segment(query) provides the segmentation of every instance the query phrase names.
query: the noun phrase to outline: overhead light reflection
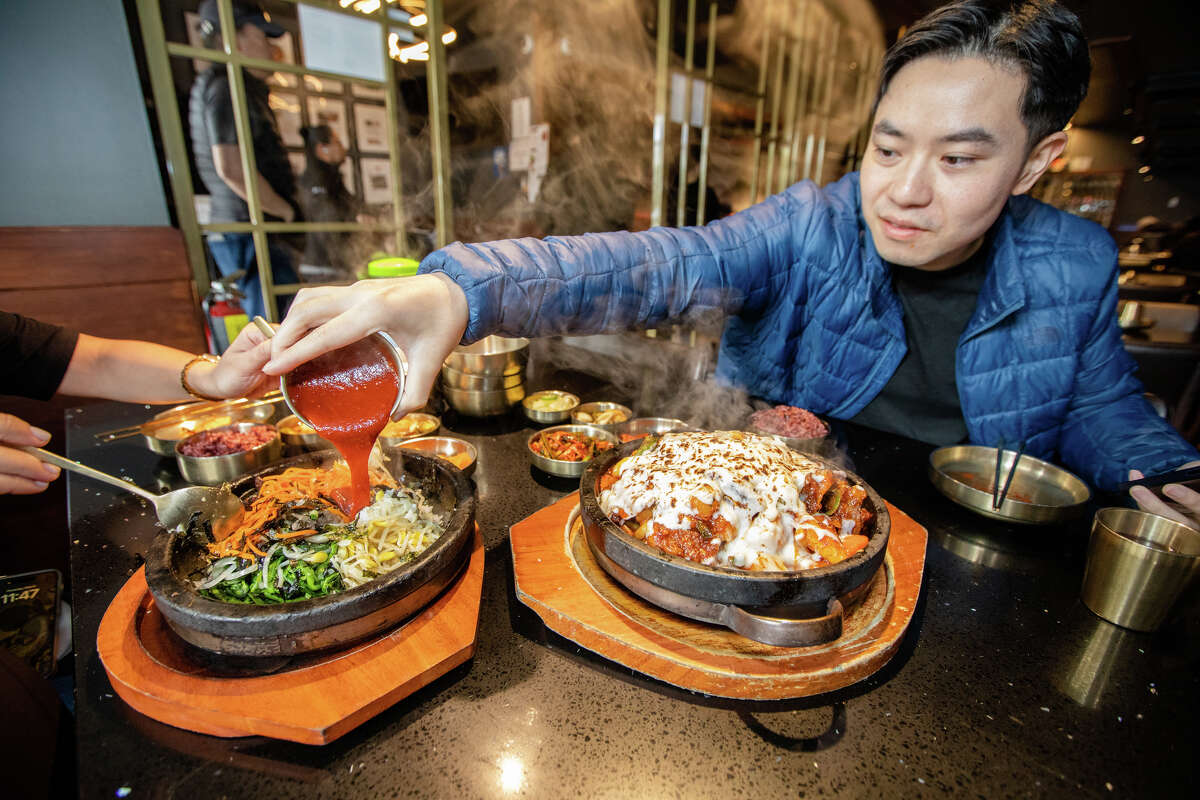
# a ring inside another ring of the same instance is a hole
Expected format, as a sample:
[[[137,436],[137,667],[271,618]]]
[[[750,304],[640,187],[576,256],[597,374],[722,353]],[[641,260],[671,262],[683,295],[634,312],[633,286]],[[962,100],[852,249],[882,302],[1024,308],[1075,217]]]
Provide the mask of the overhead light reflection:
[[[1143,143],[1145,140],[1145,135],[1138,135],[1131,140],[1131,144],[1135,145]]]
[[[506,793],[514,793],[520,790],[524,784],[524,769],[522,761],[517,757],[510,755],[500,757],[498,764],[500,771],[500,786],[502,791]]]
[[[457,37],[457,32],[453,29],[448,29],[442,36],[442,40],[443,44],[450,44],[455,41]]]
[[[409,24],[414,27],[420,27],[426,24],[427,20],[426,14],[422,13],[410,17]]]

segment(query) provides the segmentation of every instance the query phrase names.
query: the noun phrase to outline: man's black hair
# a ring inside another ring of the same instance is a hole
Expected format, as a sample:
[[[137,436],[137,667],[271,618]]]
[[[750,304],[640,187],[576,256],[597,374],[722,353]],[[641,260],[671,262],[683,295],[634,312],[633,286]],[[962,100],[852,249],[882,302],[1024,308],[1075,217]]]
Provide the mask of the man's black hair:
[[[901,39],[887,51],[882,64],[876,106],[887,90],[892,80],[905,65],[925,55],[951,59],[972,56],[1020,69],[1026,77],[1020,112],[1031,147],[1046,136],[1063,128],[1070,120],[1087,92],[1090,73],[1090,57],[1079,19],[1074,13],[1054,0],[961,0],[935,10],[912,25]]]
[[[313,126],[306,126],[301,128],[300,132],[305,144],[306,152],[310,158],[316,158],[316,149],[319,144],[328,144],[332,138],[332,128],[327,124],[320,124]]]

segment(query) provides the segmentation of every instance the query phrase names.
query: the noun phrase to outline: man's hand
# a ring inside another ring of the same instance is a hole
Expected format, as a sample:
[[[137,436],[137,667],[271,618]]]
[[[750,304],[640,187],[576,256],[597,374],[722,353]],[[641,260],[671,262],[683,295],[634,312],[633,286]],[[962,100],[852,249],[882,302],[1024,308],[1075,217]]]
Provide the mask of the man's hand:
[[[0,413],[0,494],[33,494],[45,490],[49,482],[58,477],[60,471],[58,467],[42,462],[33,456],[7,445],[43,446],[50,440],[50,433],[34,427],[14,416]]]
[[[1179,484],[1168,484],[1162,488],[1163,494],[1178,505],[1173,506],[1165,502],[1146,487],[1136,486],[1130,489],[1130,495],[1141,510],[1177,521],[1200,530],[1200,493]],[[1139,470],[1130,470],[1129,480],[1137,480],[1145,477]],[[1200,460],[1183,464],[1181,468],[1200,466]]]
[[[458,285],[443,274],[431,274],[403,278],[366,280],[347,287],[327,287],[303,289],[298,293],[272,343],[272,358],[263,371],[278,376],[317,356],[381,331],[389,333],[408,359],[408,372],[404,393],[397,417],[422,406],[426,401],[442,363],[461,339],[468,321],[467,299]]]
[[[271,356],[271,343],[254,324],[245,327],[215,365],[198,364],[189,370],[188,379],[193,388],[207,396],[226,398],[251,397],[261,395],[271,388],[274,382],[261,370]]]

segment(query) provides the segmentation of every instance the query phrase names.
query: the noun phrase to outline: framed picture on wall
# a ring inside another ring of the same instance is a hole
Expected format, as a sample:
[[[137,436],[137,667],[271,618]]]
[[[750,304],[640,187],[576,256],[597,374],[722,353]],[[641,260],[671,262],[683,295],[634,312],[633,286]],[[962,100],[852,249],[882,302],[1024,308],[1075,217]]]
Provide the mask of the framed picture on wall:
[[[344,101],[331,98],[308,96],[309,125],[327,124],[337,135],[343,145],[350,146],[350,141],[346,113],[346,106]]]
[[[365,203],[373,205],[391,203],[391,184],[390,163],[388,158],[361,158],[361,170],[364,193],[363,199]]]
[[[312,75],[305,75],[304,80],[306,88],[310,91],[323,93],[340,94],[344,93],[344,84],[340,81],[333,80]]]
[[[382,106],[360,103],[354,103],[354,110],[357,148],[360,152],[387,152],[386,109]]]
[[[274,113],[281,138],[285,146],[294,147],[302,147],[304,143],[301,133],[301,128],[303,124],[302,107],[298,96],[287,92],[272,91],[269,97],[269,104]]]
[[[366,99],[386,100],[386,90],[381,88],[376,88],[364,86],[356,83],[351,83],[351,91],[354,96]]]

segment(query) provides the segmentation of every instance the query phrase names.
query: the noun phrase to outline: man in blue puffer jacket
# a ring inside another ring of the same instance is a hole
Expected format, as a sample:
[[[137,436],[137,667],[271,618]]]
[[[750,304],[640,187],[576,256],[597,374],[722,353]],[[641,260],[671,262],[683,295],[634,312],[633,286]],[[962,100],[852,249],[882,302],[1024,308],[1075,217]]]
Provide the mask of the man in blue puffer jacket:
[[[721,377],[767,399],[890,430],[933,443],[1023,441],[1034,456],[1059,460],[1100,487],[1111,488],[1136,470],[1153,475],[1195,460],[1198,453],[1147,405],[1116,326],[1116,250],[1111,238],[1099,227],[1023,196],[1066,145],[1065,125],[1086,93],[1090,66],[1078,19],[1051,0],[968,0],[942,8],[914,25],[884,61],[869,153],[861,171],[822,189],[806,182],[708,227],[452,245],[429,255],[418,278],[301,292],[276,338],[270,372],[280,372],[314,355],[378,330],[388,330],[411,357],[403,408],[420,406],[451,347],[493,333],[528,336],[613,331],[649,326],[709,308],[729,315],[717,368]],[[1169,495],[1200,512],[1200,496],[1172,486]],[[1148,509],[1166,511],[1146,490],[1133,495]]]

